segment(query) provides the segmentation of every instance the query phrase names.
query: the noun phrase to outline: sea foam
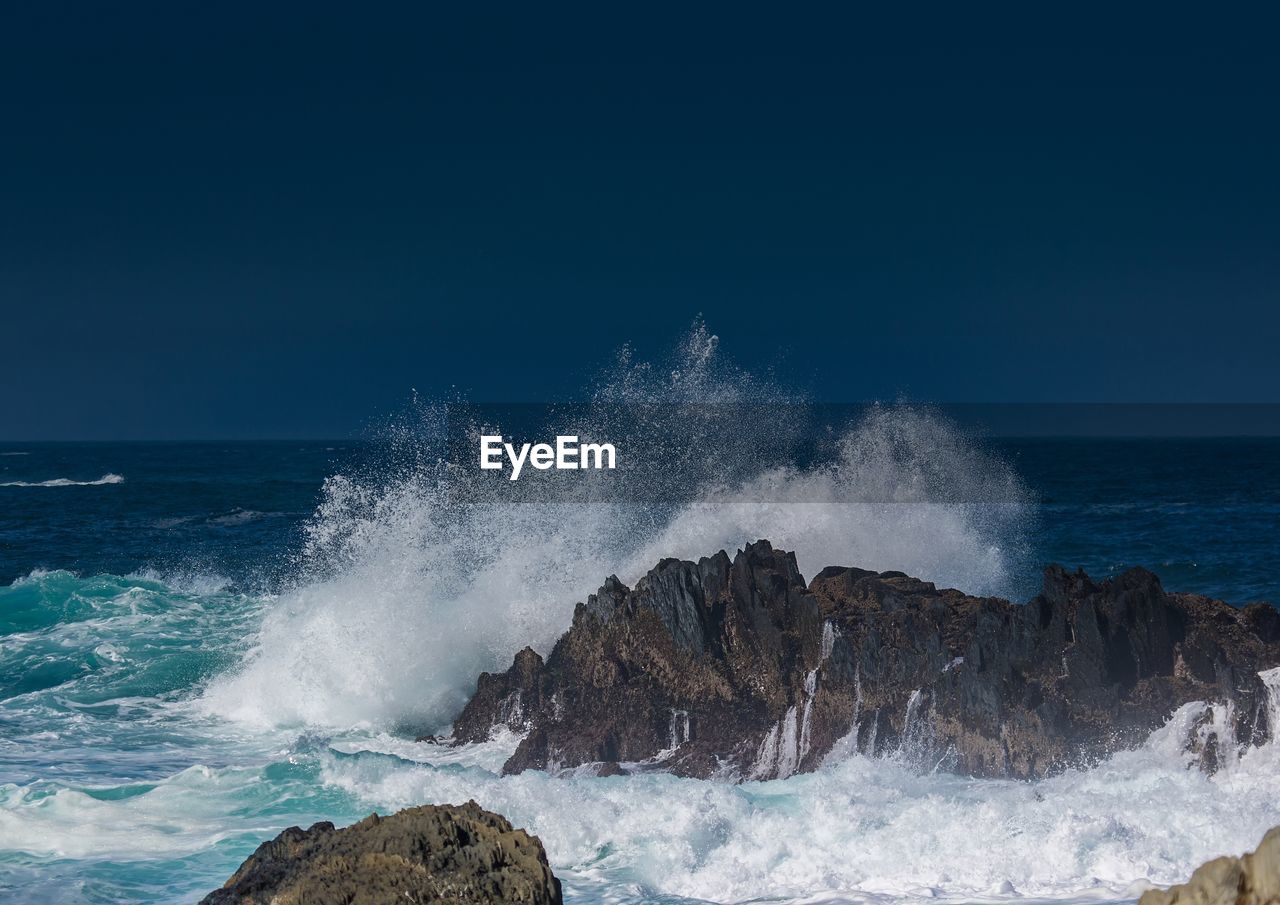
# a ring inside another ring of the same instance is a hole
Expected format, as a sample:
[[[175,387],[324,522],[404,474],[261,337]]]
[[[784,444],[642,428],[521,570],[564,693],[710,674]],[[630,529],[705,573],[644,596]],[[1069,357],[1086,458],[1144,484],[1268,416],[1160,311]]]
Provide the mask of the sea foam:
[[[1179,882],[1208,857],[1248,850],[1280,819],[1280,753],[1274,743],[1251,749],[1213,777],[1194,769],[1183,742],[1208,705],[1190,704],[1180,710],[1138,750],[1119,753],[1094,769],[1073,771],[1036,783],[971,779],[915,769],[899,760],[852,756],[810,775],[736,785],[650,774],[602,779],[529,773],[499,778],[486,769],[460,770],[406,760],[416,753],[403,745],[391,745],[397,757],[324,757],[323,780],[355,795],[365,804],[390,809],[422,802],[476,800],[540,835],[553,863],[584,901],[652,901],[660,895],[712,902],[920,900],[1131,899],[1147,885]],[[428,761],[435,756],[431,746],[417,746],[416,756]],[[478,745],[475,757],[491,764],[492,754]]]
[[[96,486],[118,484],[123,483],[125,479],[121,474],[108,473],[97,479],[80,481],[66,478],[58,478],[35,482],[23,481],[13,481],[0,483],[0,487],[47,487]]]

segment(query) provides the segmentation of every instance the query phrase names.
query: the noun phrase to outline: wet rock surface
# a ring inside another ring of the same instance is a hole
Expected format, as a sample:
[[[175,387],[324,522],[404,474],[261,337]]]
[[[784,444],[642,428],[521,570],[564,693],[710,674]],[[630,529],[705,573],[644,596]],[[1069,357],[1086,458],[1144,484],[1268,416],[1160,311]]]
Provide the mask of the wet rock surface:
[[[410,902],[466,905],[506,903],[557,905],[562,901],[559,881],[553,876],[540,841],[470,801],[462,806],[430,805],[406,809],[388,817],[371,816],[345,829],[335,829],[332,823],[318,823],[306,831],[294,826],[259,847],[222,888],[205,897],[201,905],[386,905]]]
[[[1240,609],[1204,597],[1166,592],[1152,573],[1137,568],[1102,583],[1055,566],[1046,570],[1042,592],[1025,606],[944,589],[899,573],[829,566],[806,585],[792,556],[761,540],[730,558],[724,551],[696,562],[665,560],[629,589],[613,578],[576,609],[571,627],[545,658],[526,648],[504,674],[484,674],[453,729],[458,742],[483,741],[498,724],[528,733],[503,769],[561,769],[597,763],[608,774],[660,768],[682,775],[731,779],[774,778],[815,769],[831,754],[891,755],[973,776],[1032,778],[1096,761],[1117,750],[1138,746],[1182,704],[1205,701],[1193,739],[1201,764],[1210,770],[1235,747],[1263,742],[1275,729],[1275,694],[1258,672],[1280,665],[1280,612],[1261,604]]]
[[[1188,882],[1165,890],[1149,890],[1141,896],[1138,905],[1280,905],[1280,826],[1268,832],[1255,852],[1239,857],[1221,857],[1206,863],[1196,870]]]

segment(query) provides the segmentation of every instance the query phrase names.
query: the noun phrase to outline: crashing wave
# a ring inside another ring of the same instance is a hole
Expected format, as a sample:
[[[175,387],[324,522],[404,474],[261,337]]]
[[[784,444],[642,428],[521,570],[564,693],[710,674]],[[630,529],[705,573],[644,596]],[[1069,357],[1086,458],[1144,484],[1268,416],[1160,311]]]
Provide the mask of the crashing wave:
[[[610,572],[632,582],[662,557],[694,558],[709,549],[735,549],[764,536],[796,553],[800,567],[811,574],[831,562],[855,562],[880,570],[894,569],[981,594],[1010,594],[1026,540],[1030,495],[1012,470],[945,419],[923,410],[899,406],[873,408],[832,435],[833,458],[805,466],[777,460],[777,450],[794,438],[806,410],[783,390],[718,358],[715,335],[695,327],[666,366],[634,361],[625,349],[616,368],[552,433],[618,439],[618,449],[657,448],[670,467],[636,476],[623,472],[575,472],[583,497],[539,498],[536,484],[486,481],[493,473],[459,468],[438,455],[439,410],[425,409],[421,424],[392,433],[392,452],[380,474],[331,476],[309,530],[300,577],[267,614],[244,664],[209,687],[203,703],[213,713],[257,726],[411,726],[419,730],[443,729],[461,709],[481,672],[502,668],[526,644],[545,652],[569,624],[574,608]],[[621,410],[646,414],[645,424],[618,424]]]

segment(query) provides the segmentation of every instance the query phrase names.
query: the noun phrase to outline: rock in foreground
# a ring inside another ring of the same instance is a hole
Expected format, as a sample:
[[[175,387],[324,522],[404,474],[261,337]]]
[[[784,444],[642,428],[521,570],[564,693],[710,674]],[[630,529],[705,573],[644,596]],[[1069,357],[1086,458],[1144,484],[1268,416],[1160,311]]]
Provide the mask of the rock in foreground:
[[[1280,826],[1267,833],[1256,851],[1240,858],[1222,857],[1209,862],[1197,869],[1187,883],[1164,890],[1149,890],[1141,896],[1138,905],[1280,905]]]
[[[447,905],[487,905],[506,902],[524,905],[561,905],[560,883],[552,874],[539,839],[512,827],[507,820],[470,802],[461,806],[424,806],[407,809],[388,817],[371,816],[345,829],[335,829],[332,823],[317,823],[307,831],[294,826],[259,847],[222,888],[205,897],[201,905],[400,905],[407,902]]]
[[[830,566],[806,585],[792,556],[761,540],[731,558],[723,551],[698,563],[666,559],[630,589],[613,577],[575,611],[572,626],[544,660],[526,648],[504,674],[485,674],[453,729],[458,742],[483,741],[498,724],[527,732],[504,770],[560,769],[596,763],[600,772],[658,768],[689,776],[764,780],[815,769],[831,753],[903,756],[926,765],[978,776],[1035,778],[1139,745],[1184,704],[1212,702],[1196,711],[1190,743],[1207,769],[1275,732],[1280,673],[1258,674],[1280,664],[1280,612],[1263,604],[1240,609],[1207,598],[1166,592],[1152,573],[1137,568],[1101,584],[1054,566],[1046,571],[1043,592],[1026,605],[966,595],[900,574]]]

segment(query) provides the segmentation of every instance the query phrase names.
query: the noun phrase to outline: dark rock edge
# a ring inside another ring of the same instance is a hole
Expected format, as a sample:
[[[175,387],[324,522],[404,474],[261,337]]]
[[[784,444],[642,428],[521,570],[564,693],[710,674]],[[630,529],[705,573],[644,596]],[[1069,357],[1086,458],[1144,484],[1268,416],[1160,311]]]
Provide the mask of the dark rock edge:
[[[792,555],[759,540],[730,558],[724,551],[695,562],[665,559],[629,589],[614,576],[576,609],[571,626],[545,659],[528,647],[517,654],[507,672],[480,675],[475,693],[453,724],[456,743],[484,741],[498,725],[526,733],[503,772],[567,769],[595,763],[600,774],[660,768],[680,775],[731,779],[774,778],[816,769],[832,751],[908,757],[926,766],[973,776],[1031,778],[1097,762],[1117,750],[1137,747],[1178,708],[1192,702],[1217,702],[1199,713],[1192,743],[1204,768],[1213,771],[1228,747],[1262,743],[1276,730],[1268,689],[1258,672],[1280,665],[1280,612],[1262,603],[1239,608],[1198,595],[1165,592],[1155,575],[1139,567],[1102,582],[1057,566],[1046,568],[1042,592],[1025,605],[944,589],[899,573],[828,566],[806,585]]]

